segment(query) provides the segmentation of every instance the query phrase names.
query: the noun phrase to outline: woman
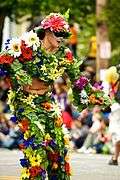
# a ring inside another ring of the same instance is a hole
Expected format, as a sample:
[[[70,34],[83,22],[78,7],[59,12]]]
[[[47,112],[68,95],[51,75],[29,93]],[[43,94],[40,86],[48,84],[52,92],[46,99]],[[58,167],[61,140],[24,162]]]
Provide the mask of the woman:
[[[8,98],[9,98],[8,102],[12,111],[15,115],[10,118],[18,123],[22,134],[21,138],[23,143],[19,146],[25,155],[20,161],[22,168],[21,180],[27,179],[42,180],[47,178],[50,180],[70,180],[70,166],[68,161],[69,159],[68,155],[69,139],[68,135],[65,132],[63,126],[63,121],[60,109],[56,103],[52,102],[51,97],[51,89],[53,82],[64,74],[66,69],[68,74],[71,67],[71,63],[73,66],[73,57],[70,51],[61,46],[62,39],[68,37],[69,33],[69,27],[65,17],[62,14],[53,13],[48,16],[41,22],[41,26],[32,31],[24,34],[21,38],[17,39],[8,40],[6,44],[6,50],[1,53],[0,59],[0,63],[3,67],[7,69],[10,78],[12,82],[12,87]]]
[[[109,161],[109,165],[118,165],[118,160],[120,152],[120,104],[118,103],[114,103],[111,107],[110,122],[109,130],[112,137],[112,140],[115,147],[115,151],[113,156],[111,160]]]

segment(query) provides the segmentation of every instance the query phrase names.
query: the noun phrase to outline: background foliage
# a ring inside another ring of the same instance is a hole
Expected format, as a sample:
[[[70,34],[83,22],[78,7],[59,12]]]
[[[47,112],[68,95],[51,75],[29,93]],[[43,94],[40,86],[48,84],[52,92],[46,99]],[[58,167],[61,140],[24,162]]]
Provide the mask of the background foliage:
[[[50,13],[51,12],[61,12],[61,13],[65,12],[68,8],[70,8],[71,14],[70,20],[71,19],[80,23],[83,30],[83,27],[85,27],[84,31],[85,29],[86,31],[85,23],[87,23],[89,28],[89,24],[88,20],[89,16],[90,15],[95,13],[95,0],[72,0],[63,0],[59,1],[51,0],[0,0],[0,46],[2,42],[2,33],[4,21],[6,16],[10,17],[11,19],[17,21],[15,22],[19,22],[19,18],[25,15],[30,15],[30,19],[29,19],[33,24],[35,17],[39,16],[37,17],[43,16]]]
[[[117,0],[109,0],[106,7],[105,11],[105,15],[106,21],[108,25],[109,32],[109,36],[112,44],[112,55],[111,64],[114,65],[119,64],[120,58],[120,37],[119,39],[120,35],[120,2]]]

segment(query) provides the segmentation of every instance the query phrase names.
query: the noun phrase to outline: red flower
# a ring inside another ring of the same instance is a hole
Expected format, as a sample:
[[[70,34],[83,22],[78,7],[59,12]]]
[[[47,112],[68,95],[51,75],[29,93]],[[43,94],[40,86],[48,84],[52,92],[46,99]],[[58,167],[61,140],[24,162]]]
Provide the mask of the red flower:
[[[45,29],[50,29],[52,31],[57,32],[64,31],[68,31],[69,26],[68,25],[64,18],[65,17],[60,16],[62,15],[57,14],[53,13],[55,14],[52,14],[44,19],[41,23],[41,24],[44,30]]]
[[[31,177],[36,177],[39,173],[40,175],[41,170],[42,171],[41,167],[37,166],[33,166],[35,167],[31,167],[29,170]]]
[[[70,174],[70,164],[66,162],[65,165],[65,171],[69,176]]]
[[[71,51],[67,51],[65,56],[68,62],[71,63],[73,62],[73,53]]]
[[[24,144],[19,144],[19,149],[21,150],[25,149],[25,148]]]
[[[0,64],[11,64],[13,62],[14,58],[12,56],[6,55],[1,55],[0,58]]]
[[[31,60],[32,58],[32,54],[33,52],[31,48],[27,47],[23,49],[22,50],[22,54],[23,58],[27,60]]]
[[[58,161],[59,155],[58,153],[50,153],[49,152],[48,157],[51,161],[56,162]]]
[[[27,131],[29,128],[29,123],[28,119],[24,118],[24,120],[23,118],[19,124],[20,130],[23,132]]]
[[[23,42],[25,41],[22,41],[21,50],[22,54],[19,59],[21,62],[30,61],[32,59],[33,53],[32,49],[30,47],[26,47],[25,43]]]

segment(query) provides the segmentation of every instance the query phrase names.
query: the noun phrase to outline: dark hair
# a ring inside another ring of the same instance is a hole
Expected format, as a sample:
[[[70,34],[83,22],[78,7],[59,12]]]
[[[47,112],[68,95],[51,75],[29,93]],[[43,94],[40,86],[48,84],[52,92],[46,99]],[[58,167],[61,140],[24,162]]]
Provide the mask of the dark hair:
[[[71,105],[67,105],[65,109],[66,113],[67,111],[72,117],[72,110]]]
[[[41,28],[42,29],[33,30],[37,33],[37,37],[38,36],[40,40],[43,40],[45,36],[45,30]]]

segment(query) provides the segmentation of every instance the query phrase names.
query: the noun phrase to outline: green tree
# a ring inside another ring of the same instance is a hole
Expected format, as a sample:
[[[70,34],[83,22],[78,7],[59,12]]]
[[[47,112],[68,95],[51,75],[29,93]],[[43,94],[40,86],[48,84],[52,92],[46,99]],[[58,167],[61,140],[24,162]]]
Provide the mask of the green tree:
[[[87,15],[92,13],[95,9],[95,0],[72,0],[64,0],[60,1],[50,0],[0,0],[0,46],[1,48],[2,40],[2,34],[4,22],[6,16],[10,17],[12,20],[17,21],[19,20],[19,18],[27,14],[31,16],[30,21],[31,19],[31,23],[34,19],[34,17],[44,15],[54,11],[54,12],[58,12],[60,11],[61,13],[65,12],[69,7],[71,11],[71,17],[74,18],[75,21],[81,22],[81,19],[83,22],[83,20]]]
[[[108,25],[109,32],[109,36],[112,43],[112,55],[111,64],[115,65],[119,63],[120,59],[120,37],[119,39],[120,35],[120,2],[117,0],[109,0],[105,11],[106,21]]]

